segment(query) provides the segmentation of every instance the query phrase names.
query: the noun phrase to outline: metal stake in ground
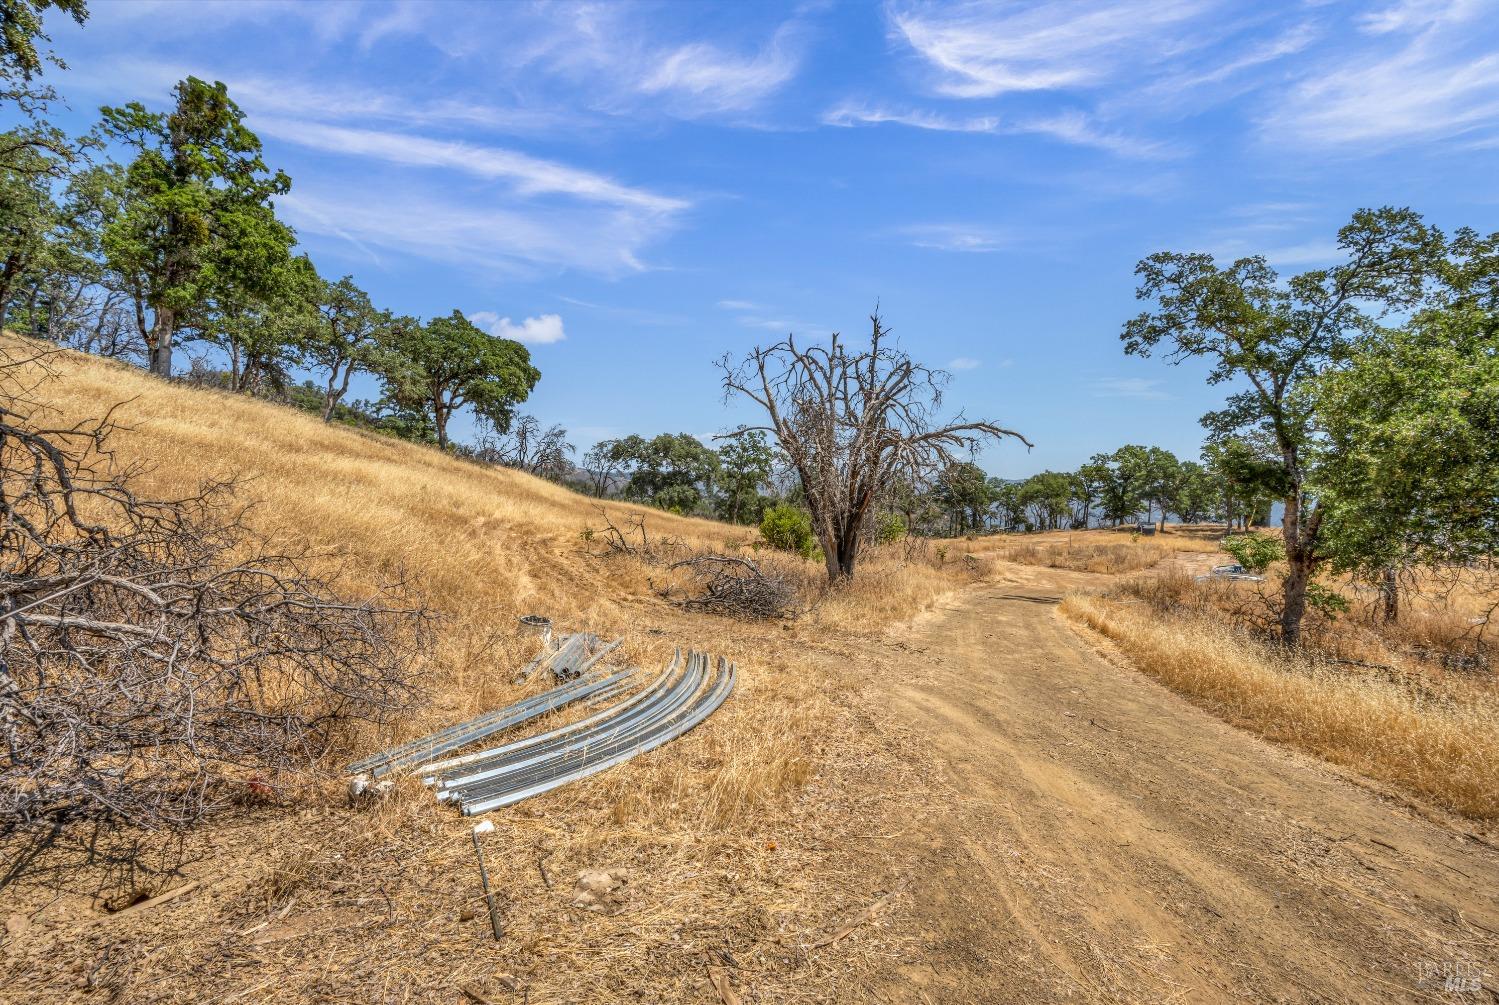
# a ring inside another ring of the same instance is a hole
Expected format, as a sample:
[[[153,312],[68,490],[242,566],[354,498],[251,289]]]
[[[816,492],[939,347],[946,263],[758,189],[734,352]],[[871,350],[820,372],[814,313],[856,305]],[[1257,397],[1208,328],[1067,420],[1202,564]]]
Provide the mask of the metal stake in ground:
[[[493,821],[485,820],[473,828],[471,834],[479,866],[482,887],[487,905],[494,939],[498,941],[502,939],[503,932],[494,897],[491,891],[479,836],[480,834],[495,831]]]

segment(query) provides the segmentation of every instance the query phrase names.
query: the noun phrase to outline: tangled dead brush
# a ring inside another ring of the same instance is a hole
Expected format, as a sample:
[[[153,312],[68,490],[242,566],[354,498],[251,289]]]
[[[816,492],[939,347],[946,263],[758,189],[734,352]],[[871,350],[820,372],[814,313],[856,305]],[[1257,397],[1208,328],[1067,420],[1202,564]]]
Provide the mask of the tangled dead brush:
[[[657,596],[684,610],[750,620],[770,620],[792,618],[801,613],[800,585],[782,570],[770,568],[755,559],[727,554],[720,550],[693,550],[678,538],[659,535],[652,537],[643,514],[628,514],[619,525],[603,507],[597,508],[604,526],[586,529],[581,536],[595,558],[630,558],[652,568],[661,568],[666,575],[662,583],[652,579],[650,584]]]
[[[672,560],[683,552],[687,546],[677,537],[658,535],[652,539],[643,514],[631,513],[624,516],[623,525],[616,524],[605,507],[599,506],[597,511],[603,523],[601,528],[586,527],[581,536],[595,558],[629,557],[650,565],[658,565]]]
[[[211,482],[190,496],[165,501],[142,499],[108,453],[111,420],[54,428],[36,422],[30,398],[38,368],[37,354],[7,346],[0,354],[0,728],[8,755],[0,767],[0,847],[11,866],[0,878],[0,887],[17,879],[39,845],[65,844],[88,824],[111,833],[128,824],[138,833],[179,833],[231,799],[273,800],[284,782],[316,760],[349,722],[383,720],[415,696],[410,667],[427,619],[392,591],[362,602],[345,602],[305,566],[305,555],[273,549],[250,532],[234,504],[233,483]],[[96,832],[78,841],[96,853],[103,849]]]
[[[785,576],[749,558],[712,553],[696,555],[670,563],[667,572],[686,571],[688,586],[669,585],[658,590],[658,594],[682,609],[752,620],[769,620],[795,617],[801,609],[796,586]]]

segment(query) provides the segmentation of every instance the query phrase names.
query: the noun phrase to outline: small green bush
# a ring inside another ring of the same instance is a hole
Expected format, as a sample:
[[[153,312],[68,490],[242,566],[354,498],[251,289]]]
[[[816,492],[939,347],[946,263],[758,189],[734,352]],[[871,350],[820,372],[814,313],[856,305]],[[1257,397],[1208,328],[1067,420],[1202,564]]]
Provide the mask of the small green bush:
[[[904,519],[900,514],[891,512],[881,515],[877,522],[875,532],[876,543],[883,545],[899,542],[907,536],[907,527]]]
[[[1307,606],[1330,618],[1334,618],[1338,615],[1347,613],[1350,608],[1349,600],[1324,584],[1314,581],[1308,583],[1306,595]]]
[[[810,559],[817,551],[817,543],[813,533],[810,514],[806,511],[786,503],[779,503],[766,509],[760,523],[760,533],[769,545],[778,549],[796,552]]]
[[[1245,570],[1254,573],[1262,573],[1272,564],[1285,558],[1284,542],[1279,538],[1266,535],[1252,534],[1240,534],[1227,537],[1222,544],[1222,549],[1236,559]]]

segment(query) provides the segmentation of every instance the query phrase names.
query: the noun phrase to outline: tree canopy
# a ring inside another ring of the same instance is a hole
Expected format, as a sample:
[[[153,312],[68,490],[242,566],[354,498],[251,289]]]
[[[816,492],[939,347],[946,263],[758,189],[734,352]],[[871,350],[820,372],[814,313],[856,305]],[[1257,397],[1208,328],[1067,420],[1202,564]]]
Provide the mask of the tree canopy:
[[[1360,210],[1337,236],[1345,261],[1333,267],[1301,273],[1284,282],[1262,256],[1242,258],[1221,269],[1207,254],[1158,253],[1139,262],[1137,298],[1154,302],[1155,308],[1127,322],[1121,335],[1126,353],[1145,356],[1161,350],[1171,362],[1198,357],[1210,363],[1209,383],[1242,380],[1248,387],[1230,394],[1223,409],[1205,415],[1202,421],[1213,435],[1227,436],[1253,430],[1263,433],[1274,446],[1285,489],[1284,535],[1289,568],[1282,605],[1281,635],[1289,644],[1298,642],[1309,580],[1326,557],[1319,544],[1324,514],[1307,484],[1307,457],[1314,435],[1311,407],[1302,390],[1348,351],[1355,338],[1373,332],[1381,316],[1415,306],[1423,293],[1423,280],[1437,268],[1445,251],[1443,237],[1409,209]]]
[[[291,232],[270,211],[270,197],[288,191],[291,181],[284,172],[268,170],[262,158],[260,141],[243,123],[243,113],[229,96],[225,85],[188,77],[175,87],[173,111],[154,113],[138,102],[102,109],[104,134],[136,152],[123,174],[118,215],[106,224],[102,245],[110,266],[137,284],[155,317],[146,337],[151,371],[170,377],[174,337],[187,319],[212,295],[223,299],[235,285],[245,297],[267,292],[292,244]]]
[[[525,401],[541,375],[531,363],[529,353],[519,342],[486,334],[456,309],[450,315],[433,319],[421,326],[402,326],[392,333],[391,342],[397,353],[387,359],[383,376],[393,399],[408,407],[423,411],[432,419],[439,447],[448,447],[448,424],[454,413],[467,406],[501,433],[507,431],[517,405]]]

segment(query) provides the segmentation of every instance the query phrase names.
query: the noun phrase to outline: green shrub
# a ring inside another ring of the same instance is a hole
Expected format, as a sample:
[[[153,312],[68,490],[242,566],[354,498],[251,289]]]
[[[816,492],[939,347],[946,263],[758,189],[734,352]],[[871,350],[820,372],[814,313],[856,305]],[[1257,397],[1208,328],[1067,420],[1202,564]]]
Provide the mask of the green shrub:
[[[681,515],[689,515],[697,510],[701,501],[701,495],[695,487],[688,485],[670,485],[658,491],[651,501],[656,507]]]
[[[806,511],[786,503],[779,503],[766,509],[760,524],[761,534],[769,545],[779,549],[797,552],[808,559],[817,552],[817,543],[813,533],[810,514]]]
[[[875,539],[877,544],[889,544],[901,541],[907,534],[907,527],[904,519],[899,513],[885,513],[877,519],[875,531]]]
[[[1350,608],[1349,600],[1324,584],[1314,581],[1307,584],[1306,600],[1308,607],[1330,618],[1347,613]]]
[[[1282,538],[1256,534],[1241,534],[1228,537],[1222,543],[1222,549],[1236,559],[1245,570],[1254,573],[1262,573],[1272,564],[1285,558],[1284,544]]]

